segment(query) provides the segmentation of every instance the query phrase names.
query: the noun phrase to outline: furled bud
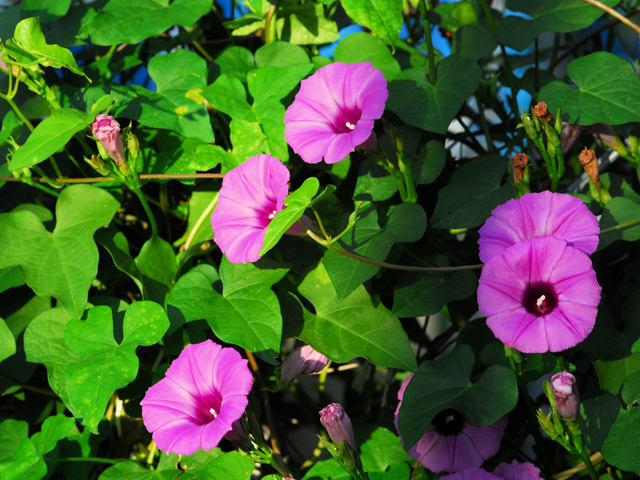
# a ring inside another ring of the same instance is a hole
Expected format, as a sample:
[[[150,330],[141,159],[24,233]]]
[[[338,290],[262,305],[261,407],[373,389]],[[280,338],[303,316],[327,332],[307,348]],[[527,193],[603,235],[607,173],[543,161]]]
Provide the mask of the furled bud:
[[[327,357],[314,350],[311,346],[307,345],[296,349],[288,355],[282,363],[281,372],[281,380],[288,382],[292,382],[299,374],[308,374],[319,373],[327,365],[329,361]]]
[[[111,158],[119,165],[124,164],[123,149],[123,145],[120,133],[120,126],[113,116],[101,114],[96,116],[92,126],[93,134],[101,145],[105,148]]]
[[[519,182],[524,180],[527,172],[527,167],[529,159],[527,155],[523,153],[516,153],[513,157],[513,168],[514,184],[518,185]]]
[[[598,161],[595,155],[595,151],[590,150],[585,147],[583,151],[580,154],[579,159],[584,169],[590,178],[599,189],[600,187],[598,168]]]
[[[548,111],[548,108],[545,102],[541,102],[534,106],[534,114],[542,124],[545,120],[553,125],[555,122],[554,116]]]
[[[533,119],[528,113],[524,112],[521,118],[521,126],[523,126],[529,138],[535,141],[539,136],[539,132],[538,134],[539,129]]]
[[[139,142],[136,136],[132,133],[127,136],[127,145],[130,157],[132,160],[136,160],[139,156],[140,146]]]
[[[332,403],[319,412],[321,424],[325,427],[331,439],[336,444],[340,446],[344,440],[349,447],[355,450],[356,446],[352,424],[348,415],[338,403]]]
[[[554,375],[551,380],[551,386],[555,401],[555,406],[557,411],[565,420],[574,421],[578,420],[580,409],[580,404],[579,393],[575,381],[575,377],[567,371],[563,371]]]

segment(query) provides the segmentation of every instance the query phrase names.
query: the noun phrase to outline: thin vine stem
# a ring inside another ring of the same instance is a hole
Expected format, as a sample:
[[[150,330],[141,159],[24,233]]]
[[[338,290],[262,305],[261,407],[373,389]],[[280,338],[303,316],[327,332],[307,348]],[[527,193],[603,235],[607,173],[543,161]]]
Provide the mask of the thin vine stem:
[[[640,219],[636,219],[631,221],[620,224],[616,226],[605,229],[600,231],[600,235],[623,229],[640,223]]]
[[[149,204],[146,199],[142,191],[139,186],[131,190],[136,194],[140,201],[148,217],[152,231],[152,238],[158,237],[159,234],[157,222]]]
[[[428,13],[429,9],[425,0],[420,0],[419,5],[419,9],[422,17],[424,30],[425,32],[425,37],[427,45],[429,68],[429,80],[432,85],[436,85],[436,79],[435,58],[434,49],[431,36],[431,31],[430,24],[428,18]]]
[[[190,179],[213,178],[224,178],[224,174],[215,174],[204,173],[200,174],[141,174],[137,176],[142,180],[149,179]],[[48,179],[56,183],[67,184],[94,183],[98,183],[112,181],[117,181],[117,179],[109,176],[103,177],[73,178],[64,178]],[[22,181],[12,176],[0,176],[0,181],[17,182]],[[49,183],[45,178],[32,178],[32,180],[41,183]]]
[[[318,243],[335,252],[359,261],[383,267],[397,270],[423,272],[451,272],[465,270],[481,269],[485,264],[481,264],[453,267],[420,267],[392,264],[371,259],[337,248],[327,242],[310,230],[306,230],[306,234]]]
[[[45,461],[50,462],[90,462],[99,463],[116,464],[128,461],[127,459],[111,459],[95,457],[73,457],[59,458],[43,457]]]
[[[185,243],[185,250],[189,248],[194,239],[197,232],[207,217],[209,217],[215,208],[220,194],[216,193],[213,199],[200,216],[195,223]]]
[[[617,19],[634,30],[640,35],[640,27],[632,22],[614,9],[604,4],[597,0],[583,0],[586,2],[596,7],[601,9]]]

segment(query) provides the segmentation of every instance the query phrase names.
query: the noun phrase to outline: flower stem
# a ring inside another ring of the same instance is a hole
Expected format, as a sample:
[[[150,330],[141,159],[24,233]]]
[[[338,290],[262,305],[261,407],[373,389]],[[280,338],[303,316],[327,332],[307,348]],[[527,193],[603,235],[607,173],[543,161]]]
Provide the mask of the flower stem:
[[[45,461],[54,462],[90,462],[99,463],[116,464],[128,461],[127,459],[111,459],[95,457],[77,457],[57,458],[43,457]]]
[[[430,23],[429,24],[428,16],[429,8],[425,0],[420,0],[419,7],[420,12],[422,17],[425,33],[425,37],[427,45],[429,66],[429,80],[432,85],[435,85],[436,81],[435,59],[434,48],[432,43]]]
[[[0,93],[0,98],[6,100],[14,111],[19,117],[27,126],[32,133],[35,128],[18,107],[13,100],[13,99],[4,94]]]
[[[607,233],[610,233],[614,231],[623,229],[640,223],[640,219],[636,219],[631,221],[620,224],[616,226],[605,229],[600,231],[600,235]]]
[[[581,452],[581,456],[583,460],[585,466],[592,480],[598,480],[598,475],[595,469],[587,452],[586,448],[583,448]]]
[[[335,247],[315,234],[312,230],[307,230],[307,235],[320,244],[333,251],[356,260],[383,267],[397,270],[423,272],[450,272],[464,270],[470,270],[483,268],[484,264],[480,264],[454,267],[423,267],[407,266],[387,263],[367,258]]]
[[[210,203],[203,212],[194,225],[185,243],[185,250],[189,248],[197,232],[200,228],[206,218],[211,215],[217,204],[219,196],[217,192],[214,197]]]
[[[629,20],[614,9],[604,4],[597,0],[583,0],[588,3],[594,6],[603,10],[620,21],[634,30],[640,35],[640,27]]]
[[[152,238],[158,237],[158,228],[156,220],[154,215],[140,187],[136,186],[131,189],[138,197],[149,219],[152,231]]]

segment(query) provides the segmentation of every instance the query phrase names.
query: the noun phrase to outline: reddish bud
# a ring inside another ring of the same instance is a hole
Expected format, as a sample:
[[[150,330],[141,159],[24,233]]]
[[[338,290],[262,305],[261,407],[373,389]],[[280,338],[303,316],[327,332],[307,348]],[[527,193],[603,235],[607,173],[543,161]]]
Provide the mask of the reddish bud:
[[[551,386],[554,396],[556,409],[563,418],[569,421],[574,421],[578,419],[580,410],[580,402],[579,393],[575,381],[575,377],[570,373],[563,371],[554,375],[551,380]]]
[[[538,119],[539,121],[544,123],[545,120],[551,124],[555,122],[554,116],[548,111],[548,108],[545,102],[539,102],[534,108],[534,114]]]
[[[516,153],[513,157],[513,166],[514,184],[518,184],[520,181],[525,179],[526,171],[529,159],[527,155],[523,153]]]
[[[325,427],[333,443],[340,445],[344,440],[354,451],[357,447],[356,446],[352,424],[349,417],[340,404],[332,403],[319,412],[321,424]]]
[[[92,126],[93,134],[104,148],[105,148],[113,160],[119,165],[124,163],[123,149],[123,145],[120,133],[120,125],[113,116],[101,114],[96,116]]]
[[[590,150],[585,147],[583,151],[580,154],[579,159],[584,169],[590,178],[599,189],[600,187],[598,168],[598,161],[595,155],[595,151]]]

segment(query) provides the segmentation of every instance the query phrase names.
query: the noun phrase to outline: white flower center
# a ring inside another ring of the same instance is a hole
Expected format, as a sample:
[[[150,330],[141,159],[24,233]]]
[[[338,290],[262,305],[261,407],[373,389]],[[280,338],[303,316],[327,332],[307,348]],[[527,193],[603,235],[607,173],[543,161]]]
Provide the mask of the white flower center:
[[[274,218],[276,216],[277,212],[277,210],[273,210],[273,214],[272,212],[268,217],[270,220]]]
[[[212,408],[209,410],[211,414],[214,418],[215,419],[216,419],[218,415],[214,408]]]
[[[355,128],[355,124],[351,124],[350,122],[346,122],[345,124],[347,128],[351,129],[349,130],[354,130]]]
[[[541,295],[537,300],[536,303],[538,308],[540,308],[543,304],[546,299],[546,297],[545,295]]]

